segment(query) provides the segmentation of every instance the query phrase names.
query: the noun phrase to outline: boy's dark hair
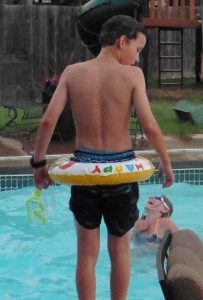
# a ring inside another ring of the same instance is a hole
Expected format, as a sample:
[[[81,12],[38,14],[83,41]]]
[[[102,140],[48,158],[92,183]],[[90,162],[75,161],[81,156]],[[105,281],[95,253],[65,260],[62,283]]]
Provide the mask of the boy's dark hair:
[[[115,44],[116,40],[117,39],[123,35],[124,35],[129,39],[136,39],[139,32],[145,34],[145,30],[144,26],[131,17],[126,15],[117,15],[112,17],[107,21],[103,24],[100,34],[100,43],[102,47],[113,45]]]

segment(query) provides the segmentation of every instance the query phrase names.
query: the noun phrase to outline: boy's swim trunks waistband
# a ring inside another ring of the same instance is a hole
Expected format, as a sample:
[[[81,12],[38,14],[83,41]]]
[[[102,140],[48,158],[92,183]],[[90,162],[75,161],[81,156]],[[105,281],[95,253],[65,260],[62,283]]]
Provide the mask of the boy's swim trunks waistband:
[[[111,162],[118,162],[127,161],[132,159],[135,158],[135,154],[133,150],[131,149],[121,152],[117,152],[102,150],[95,150],[81,147],[81,148],[76,149],[74,152],[74,157],[71,159],[78,162],[90,163],[91,162],[98,162],[102,163]]]

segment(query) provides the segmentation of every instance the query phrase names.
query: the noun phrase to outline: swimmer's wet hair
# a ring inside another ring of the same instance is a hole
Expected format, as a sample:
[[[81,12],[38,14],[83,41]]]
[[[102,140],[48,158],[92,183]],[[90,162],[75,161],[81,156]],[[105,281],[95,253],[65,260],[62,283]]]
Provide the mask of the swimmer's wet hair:
[[[162,197],[163,197],[164,201],[167,205],[169,207],[169,211],[165,213],[164,212],[162,216],[165,217],[170,217],[173,213],[173,206],[171,202],[168,197],[167,198],[164,194]]]
[[[138,34],[138,33],[142,33],[146,35],[145,29],[144,26],[131,17],[126,15],[118,15],[111,17],[108,21],[103,24],[100,34],[100,43],[102,47],[113,45],[114,45],[117,39],[123,35],[124,35],[129,39],[136,39]]]

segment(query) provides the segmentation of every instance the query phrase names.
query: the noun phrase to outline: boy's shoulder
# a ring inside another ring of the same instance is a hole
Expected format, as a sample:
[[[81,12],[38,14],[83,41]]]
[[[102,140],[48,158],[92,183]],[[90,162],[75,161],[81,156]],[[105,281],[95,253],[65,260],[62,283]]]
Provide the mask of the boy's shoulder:
[[[63,73],[65,77],[66,78],[67,78],[75,74],[76,75],[86,68],[88,67],[86,65],[88,64],[85,62],[78,62],[70,65],[67,65],[64,70]]]

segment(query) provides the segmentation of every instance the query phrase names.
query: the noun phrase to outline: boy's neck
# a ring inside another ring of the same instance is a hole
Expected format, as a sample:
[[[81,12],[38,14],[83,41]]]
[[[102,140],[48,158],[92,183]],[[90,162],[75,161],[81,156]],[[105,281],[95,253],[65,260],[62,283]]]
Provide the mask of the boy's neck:
[[[100,52],[98,56],[96,57],[99,59],[104,60],[102,61],[116,62],[120,63],[120,53],[119,49],[115,48],[115,46],[105,46],[107,47],[103,47]]]

